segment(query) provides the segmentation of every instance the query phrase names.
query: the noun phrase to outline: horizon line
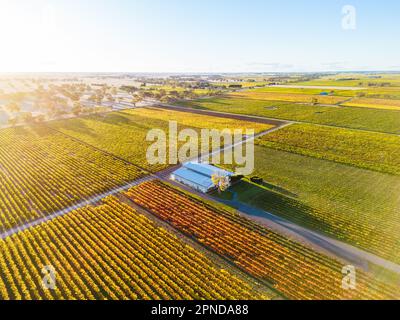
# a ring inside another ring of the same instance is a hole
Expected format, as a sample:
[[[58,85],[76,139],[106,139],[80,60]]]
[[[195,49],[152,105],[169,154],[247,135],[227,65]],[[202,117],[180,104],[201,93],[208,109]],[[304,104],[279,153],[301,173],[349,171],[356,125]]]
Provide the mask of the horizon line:
[[[371,70],[337,70],[315,71],[223,71],[219,72],[213,71],[198,71],[194,72],[186,71],[181,72],[177,71],[4,71],[0,71],[0,75],[19,74],[163,74],[167,75],[174,74],[197,75],[207,75],[230,74],[315,74],[338,73],[400,73],[400,69],[396,70],[381,70],[377,69]]]

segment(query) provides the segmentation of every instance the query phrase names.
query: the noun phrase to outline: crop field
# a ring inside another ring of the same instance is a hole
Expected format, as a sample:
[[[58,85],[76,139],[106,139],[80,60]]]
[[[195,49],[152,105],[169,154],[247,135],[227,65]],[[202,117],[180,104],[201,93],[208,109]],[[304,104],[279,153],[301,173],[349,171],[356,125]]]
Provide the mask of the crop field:
[[[158,92],[165,91],[168,95],[172,92],[176,92],[180,93],[186,91],[187,89],[183,87],[178,86],[164,85],[148,85],[142,89],[146,91]],[[207,94],[211,91],[207,89],[194,89],[191,91],[195,94],[200,95],[205,95]]]
[[[276,92],[263,89],[237,92],[222,97],[176,102],[190,108],[228,112],[304,122],[291,125],[257,139],[255,149],[255,174],[265,180],[260,186],[251,182],[248,177],[222,194],[218,194],[230,207],[209,203],[158,181],[147,182],[129,190],[125,196],[154,215],[141,215],[126,203],[111,197],[0,240],[0,267],[6,271],[0,276],[0,298],[11,299],[264,299],[276,298],[276,292],[289,299],[400,299],[398,291],[376,274],[358,273],[358,286],[356,291],[341,290],[343,262],[321,254],[238,215],[232,210],[239,201],[266,211],[394,262],[400,264],[400,197],[400,138],[400,110],[390,108],[400,100],[361,98],[356,95],[363,90],[337,90],[329,96],[320,96],[321,89],[304,89],[282,88]],[[156,172],[170,165],[148,165],[146,150],[153,142],[146,142],[146,134],[153,129],[160,129],[169,134],[169,121],[176,121],[179,129],[192,129],[198,133],[203,129],[254,129],[256,133],[271,129],[272,125],[158,108],[140,108],[48,122],[44,124],[4,129],[0,133],[0,233],[15,231],[18,227],[140,178],[148,171]],[[57,291],[46,291],[41,289],[41,267],[52,264],[59,273]],[[373,102],[375,107],[341,106],[342,101],[364,103]],[[171,226],[160,227],[152,220],[155,216]],[[390,88],[367,88],[365,92],[367,96],[373,92]],[[211,258],[218,255],[223,258],[223,264]],[[276,290],[260,290],[269,286]]]
[[[294,299],[350,299],[354,298],[383,299],[398,298],[398,291],[393,287],[383,283],[362,272],[358,274],[357,290],[342,290],[340,283],[342,278],[340,262],[320,254],[254,223],[232,212],[219,209],[194,198],[162,183],[157,181],[152,181],[143,184],[128,191],[127,196],[141,206],[145,207],[156,215],[172,224],[180,230],[194,237],[201,243],[233,261],[236,265],[259,278],[273,283],[275,288],[289,298]]]
[[[275,149],[297,153],[318,158],[330,160],[382,172],[400,175],[400,136],[379,133],[358,131],[333,127],[322,126],[307,124],[294,124],[257,139],[257,144]]]
[[[350,86],[354,87],[358,86],[363,87],[368,87],[372,83],[378,85],[389,84],[388,88],[389,87],[400,87],[400,74],[376,74],[371,77],[371,76],[364,74],[339,74],[335,75],[329,76],[324,76],[318,79],[302,82],[296,82],[295,85],[325,86]]]
[[[296,82],[292,83],[295,85],[314,86],[332,86],[351,87],[364,87],[365,84],[364,84],[363,80],[359,79],[355,80],[345,80],[325,79],[315,79],[317,80],[313,80],[301,82]]]
[[[245,130],[248,129],[254,129],[256,133],[269,129],[273,126],[266,124],[257,123],[248,121],[240,121],[227,118],[216,117],[182,112],[164,109],[154,108],[147,108],[145,109],[139,109],[124,111],[125,114],[157,120],[164,121],[176,121],[183,127],[212,129],[221,130],[228,128],[232,130],[239,129]]]
[[[231,188],[230,192],[237,194],[238,200],[284,218],[311,229],[323,233],[397,263],[400,263],[400,242],[398,236],[400,232],[400,200],[398,191],[400,187],[400,176],[386,174],[333,162],[255,145],[255,170],[253,174],[265,179],[262,186],[244,182]]]
[[[350,101],[343,104],[345,106],[359,107],[372,108],[383,109],[392,110],[396,110],[400,111],[400,100],[387,99],[383,99],[361,98],[355,98]]]
[[[396,87],[371,87],[367,89],[366,97],[369,98],[391,99],[400,99],[400,86]]]
[[[221,87],[225,86],[228,87],[231,85],[241,85],[243,89],[244,88],[259,87],[264,86],[268,84],[268,82],[264,81],[253,81],[255,82],[249,81],[240,81],[238,82],[212,82],[212,85]]]
[[[136,167],[105,153],[83,144],[43,126],[3,129],[0,133],[0,232],[33,220],[67,207],[94,195],[125,184],[143,175],[142,171]]]
[[[178,122],[178,130],[187,128],[192,129],[199,133],[201,129],[216,129],[222,130],[227,128],[232,130],[237,129],[253,129],[258,132],[270,129],[271,125],[229,119],[223,118],[192,114],[155,108],[146,108],[93,116],[53,122],[49,125],[54,128],[82,141],[101,149],[123,158],[139,166],[152,171],[158,171],[167,167],[169,165],[149,165],[146,156],[146,149],[154,142],[146,142],[146,134],[153,129],[161,129],[168,133],[169,120]]]
[[[250,91],[234,93],[230,94],[233,98],[252,99],[258,100],[277,101],[282,101],[302,103],[311,103],[315,102],[317,104],[339,104],[347,99],[345,97],[333,96],[312,95],[304,94],[288,93],[266,92],[256,90],[254,91]]]
[[[307,95],[315,95],[319,97],[321,93],[327,93],[333,96],[350,97],[356,96],[359,92],[367,92],[361,89],[359,90],[353,90],[333,89],[329,90],[325,89],[317,89],[312,87],[308,88],[305,86],[302,88],[283,87],[277,86],[267,86],[269,87],[254,89],[247,92],[268,93],[290,94]]]
[[[302,105],[291,103],[250,99],[234,98],[231,96],[220,98],[213,98],[190,101],[183,101],[177,102],[177,105],[198,109],[251,115],[281,119],[344,127],[348,128],[400,134],[400,111],[351,107]]]
[[[319,98],[322,93],[327,93],[331,96],[347,97],[348,98],[357,97],[361,97],[375,99],[400,99],[400,87],[371,87],[365,88],[361,87],[357,90],[351,89],[346,90],[340,87],[332,87],[329,89],[325,89],[321,87],[321,89],[315,88],[312,86],[294,87],[290,87],[270,86],[262,88],[254,89],[254,92],[274,93],[287,94],[295,94],[318,95]]]
[[[0,264],[2,272],[0,276],[0,299],[109,299],[113,300],[120,299],[248,299],[253,298],[265,299],[269,298],[255,291],[251,284],[235,276],[229,271],[218,268],[213,262],[198,251],[187,245],[165,229],[158,227],[150,220],[114,197],[107,197],[98,207],[88,206],[0,241]],[[56,290],[43,290],[41,268],[52,265],[58,273]]]
[[[400,47],[398,43],[400,0],[374,1],[275,1],[271,0],[169,1],[120,0],[100,1],[0,0],[0,181],[0,303],[27,302],[38,307],[59,301],[103,301],[111,306],[115,300],[144,307],[130,309],[134,318],[164,320],[220,316],[234,320],[235,316],[246,318],[260,308],[268,319],[276,301],[345,301],[400,301]],[[300,318],[299,308],[279,305],[279,316],[293,309]],[[0,311],[4,318],[18,315],[18,306],[10,312]],[[326,306],[325,315],[338,311],[345,315],[345,310]]]

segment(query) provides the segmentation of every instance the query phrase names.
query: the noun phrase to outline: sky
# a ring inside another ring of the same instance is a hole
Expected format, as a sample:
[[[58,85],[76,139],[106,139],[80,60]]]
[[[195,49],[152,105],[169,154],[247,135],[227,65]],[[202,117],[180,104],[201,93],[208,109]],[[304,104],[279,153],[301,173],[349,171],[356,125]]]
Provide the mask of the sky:
[[[224,72],[297,72],[371,70],[400,70],[400,20],[400,1],[394,0],[235,0],[0,0],[0,72]]]

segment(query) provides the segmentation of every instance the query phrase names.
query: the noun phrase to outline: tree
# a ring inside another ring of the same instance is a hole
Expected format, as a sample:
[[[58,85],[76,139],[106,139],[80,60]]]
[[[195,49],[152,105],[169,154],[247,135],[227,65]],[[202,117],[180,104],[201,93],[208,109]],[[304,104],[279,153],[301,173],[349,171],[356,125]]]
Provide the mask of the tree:
[[[51,117],[52,117],[56,114],[57,110],[57,108],[56,103],[52,100],[46,100],[43,104],[44,108],[47,110],[47,114]]]
[[[192,89],[191,89],[187,91],[187,98],[190,99],[196,99],[198,96],[194,90]]]
[[[6,111],[13,113],[19,113],[21,110],[20,106],[15,102],[11,102],[5,106]]]
[[[25,112],[20,115],[20,117],[21,121],[25,123],[32,123],[34,119],[32,113],[30,112]]]
[[[89,101],[96,102],[97,98],[97,95],[96,94],[92,94],[88,99]]]
[[[101,105],[103,101],[104,97],[101,93],[99,93],[96,98],[96,100],[95,100],[98,105]]]
[[[150,91],[141,91],[140,94],[143,98],[150,98],[154,97],[154,93]]]
[[[144,99],[141,96],[137,95],[133,95],[132,98],[131,102],[136,108],[136,104],[142,101]]]
[[[88,106],[88,107],[85,108],[85,113],[94,113],[95,112],[95,108],[93,107]]]
[[[173,90],[169,92],[170,95],[175,97],[179,97],[179,92],[175,90]]]
[[[312,104],[315,105],[318,103],[318,99],[314,97],[312,99]]]
[[[160,98],[160,102],[165,103],[167,104],[172,103],[176,101],[173,97],[168,96],[164,96]]]
[[[57,98],[56,99],[56,104],[57,104],[63,109],[67,108],[68,107],[68,103],[66,99],[64,98],[59,97]]]
[[[10,126],[14,126],[17,125],[18,121],[18,119],[16,118],[10,118],[8,119],[8,123]]]
[[[107,100],[110,102],[115,102],[115,97],[114,99],[113,95],[109,94],[107,96]]]
[[[67,112],[63,109],[57,109],[56,111],[55,109],[54,116],[56,117],[60,117],[67,114]]]
[[[80,101],[81,97],[81,94],[77,92],[73,92],[75,93],[71,93],[69,97],[70,97],[70,99],[74,102]]]
[[[33,108],[35,111],[39,111],[42,110],[42,106],[37,100],[34,104]]]
[[[75,102],[72,109],[72,113],[76,116],[79,116],[82,112],[82,107],[81,103],[77,102]]]
[[[34,120],[35,122],[40,123],[45,121],[46,119],[44,115],[39,115],[35,117]]]
[[[226,175],[224,175],[219,172],[216,173],[211,176],[211,179],[215,187],[217,187],[217,188],[219,192],[223,192],[227,190],[230,186],[230,177]]]

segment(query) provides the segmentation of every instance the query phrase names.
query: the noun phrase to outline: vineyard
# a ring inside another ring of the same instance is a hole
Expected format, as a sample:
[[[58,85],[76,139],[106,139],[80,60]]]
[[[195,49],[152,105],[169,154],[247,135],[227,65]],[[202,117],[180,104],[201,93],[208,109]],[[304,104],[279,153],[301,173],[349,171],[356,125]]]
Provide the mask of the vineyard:
[[[244,99],[266,100],[269,101],[282,101],[302,103],[307,103],[330,104],[338,104],[346,100],[346,97],[334,96],[311,95],[305,94],[289,93],[267,92],[259,90],[255,90],[253,91],[249,91],[231,94],[232,97],[238,97]]]
[[[248,299],[253,298],[264,299],[269,298],[253,290],[252,286],[226,270],[220,269],[201,253],[190,247],[166,230],[157,226],[151,221],[114,197],[108,197],[97,207],[90,206],[73,212],[44,224],[19,233],[0,242],[0,264],[2,272],[0,276],[0,299],[168,299]],[[43,290],[42,285],[42,267],[52,265],[57,273],[55,290]]]
[[[242,114],[305,122],[356,129],[360,129],[379,132],[400,134],[400,122],[399,111],[393,110],[376,109],[352,107],[326,106],[299,104],[280,101],[271,101],[246,98],[231,95],[226,97],[216,98],[202,99],[191,101],[180,101],[176,104],[190,108]]]
[[[141,167],[154,172],[164,169],[169,165],[159,164],[149,165],[146,156],[146,150],[153,142],[146,141],[146,136],[150,129],[161,129],[168,134],[169,120],[178,122],[178,130],[189,128],[198,132],[202,129],[215,129],[219,130],[228,129],[253,129],[258,132],[270,129],[271,125],[223,118],[192,114],[155,108],[147,108],[145,109],[138,109],[121,112],[115,112],[104,115],[92,116],[54,122],[49,124],[54,128],[89,144],[123,158]],[[180,146],[184,142],[179,142]]]
[[[345,106],[360,107],[381,109],[394,110],[400,111],[400,100],[387,99],[383,99],[361,98],[356,98],[354,99],[353,99],[349,102],[342,104]]]
[[[43,126],[3,129],[0,134],[0,232],[4,231],[54,212],[79,202],[89,197],[127,183],[143,175],[142,171],[133,166],[100,151],[82,144]]]
[[[370,88],[368,85],[369,83],[382,84],[389,84],[389,86],[383,86],[384,89],[391,88],[400,87],[400,78],[398,74],[383,74],[376,75],[379,77],[371,79],[366,75],[356,74],[352,75],[348,74],[344,77],[343,74],[331,75],[327,76],[323,76],[319,78],[308,81],[302,81],[293,83],[297,85],[316,86],[335,86],[366,87]],[[376,87],[372,86],[371,88],[373,89]],[[376,86],[377,88],[381,88],[380,86]]]
[[[326,97],[326,95],[338,97],[348,97],[345,99],[354,98],[358,99],[361,98],[368,104],[376,99],[380,100],[383,99],[387,100],[387,104],[393,103],[396,106],[400,97],[400,91],[398,87],[360,87],[359,89],[355,90],[351,88],[346,90],[346,87],[336,87],[334,86],[330,88],[322,87],[320,88],[316,87],[298,86],[297,88],[295,83],[293,87],[289,85],[288,87],[270,86],[253,90],[247,92],[268,93],[290,94],[305,95],[314,95],[318,97]],[[297,101],[301,103],[301,100]],[[385,103],[381,104],[385,106]]]
[[[332,96],[337,96],[350,98],[356,96],[361,93],[370,92],[361,88],[358,90],[344,90],[344,88],[333,89],[329,90],[323,88],[311,87],[288,87],[271,86],[263,88],[255,90],[258,92],[272,93],[289,94],[302,94],[311,95],[324,96],[320,93],[327,93]]]
[[[242,269],[256,276],[273,284],[275,288],[291,299],[400,299],[397,289],[372,278],[366,274],[358,271],[357,284],[357,290],[345,290],[341,288],[342,274],[342,265],[337,261],[320,254],[273,232],[233,213],[213,207],[201,201],[197,200],[162,183],[157,182],[147,182],[131,189],[126,195],[139,205],[146,208],[159,217],[167,221],[183,232],[194,237],[203,244],[229,259]]]
[[[386,174],[333,162],[255,145],[255,170],[254,174],[264,179],[265,183],[261,185],[242,183],[232,187],[231,192],[236,192],[239,201],[266,211],[308,228],[325,234],[395,262],[400,263],[400,244],[398,236],[400,232],[400,222],[399,218],[400,200],[398,193],[400,186],[400,176]]]
[[[400,137],[396,136],[377,133],[354,131],[346,129],[319,126],[307,124],[295,124],[277,131],[276,131],[257,140],[258,144],[264,146],[314,157],[343,163],[364,168],[392,174],[400,174]]]

